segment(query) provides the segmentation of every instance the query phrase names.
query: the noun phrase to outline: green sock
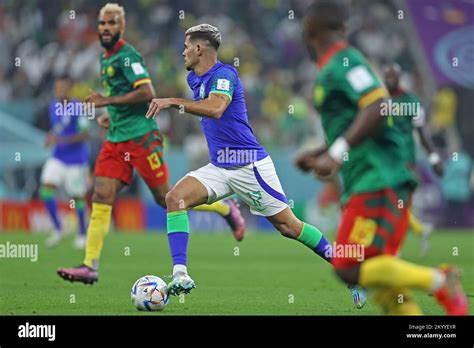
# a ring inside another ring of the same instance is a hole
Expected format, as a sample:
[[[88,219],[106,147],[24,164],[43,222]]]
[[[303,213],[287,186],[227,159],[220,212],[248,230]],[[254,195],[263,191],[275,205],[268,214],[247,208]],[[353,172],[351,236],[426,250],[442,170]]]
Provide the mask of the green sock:
[[[331,246],[320,230],[313,226],[309,224],[303,222],[303,227],[301,232],[297,239],[299,241],[306,246],[312,250],[321,257],[330,263],[331,251]]]

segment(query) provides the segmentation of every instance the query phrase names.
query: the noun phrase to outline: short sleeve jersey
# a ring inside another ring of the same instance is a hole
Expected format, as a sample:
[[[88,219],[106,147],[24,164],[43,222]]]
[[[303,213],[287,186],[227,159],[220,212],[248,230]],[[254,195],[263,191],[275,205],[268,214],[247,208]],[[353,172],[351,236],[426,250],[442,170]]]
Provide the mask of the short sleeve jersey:
[[[62,137],[67,137],[76,135],[83,131],[87,130],[88,126],[88,120],[82,109],[82,103],[77,100],[71,100],[65,101],[53,100],[49,105],[48,109],[50,124],[51,122],[51,132],[56,135]],[[64,163],[72,165],[75,164],[86,164],[89,159],[89,149],[87,143],[85,141],[71,144],[56,144],[53,149],[53,156]]]
[[[383,84],[373,71],[361,53],[355,49],[339,43],[339,47],[334,46],[330,55],[321,67],[314,86],[314,103],[321,116],[327,142],[329,146],[350,127],[359,111],[382,97],[387,97],[388,93]],[[374,134],[350,150],[342,165],[341,171],[344,187],[342,201],[346,202],[351,194],[377,191],[386,188],[395,188],[406,185],[416,186],[415,178],[406,166],[402,153],[402,140],[398,131],[389,125],[386,118]]]
[[[104,87],[106,96],[120,96],[131,92],[142,84],[151,82],[151,80],[143,59],[138,51],[131,45],[120,39],[112,51],[103,53],[101,57],[101,69],[100,74],[103,87]],[[156,122],[152,119],[144,118],[148,108],[148,102],[141,102],[143,103],[108,105],[107,109],[110,116],[110,126],[108,131],[107,140],[114,142],[123,142],[143,135],[153,130],[157,130]]]
[[[249,123],[245,101],[244,88],[236,70],[231,66],[218,61],[211,69],[201,76],[196,75],[193,71],[188,74],[187,80],[190,87],[193,91],[194,101],[206,99],[213,93],[229,96],[230,102],[223,114],[219,119],[215,119],[207,117],[201,117],[201,126],[204,134],[207,140],[211,163],[219,167],[228,168],[245,165],[262,159],[268,156],[267,152],[258,142]]]

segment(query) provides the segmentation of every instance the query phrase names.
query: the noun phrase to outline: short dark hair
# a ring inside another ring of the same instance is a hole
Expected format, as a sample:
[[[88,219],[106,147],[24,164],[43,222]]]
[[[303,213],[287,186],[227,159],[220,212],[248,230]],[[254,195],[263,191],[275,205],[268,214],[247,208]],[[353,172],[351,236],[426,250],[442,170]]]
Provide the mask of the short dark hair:
[[[345,29],[345,24],[349,16],[347,6],[339,0],[318,0],[310,5],[305,12],[306,19],[312,22],[314,28],[331,31],[340,31]]]
[[[208,46],[209,46],[213,47],[216,51],[220,47],[220,43],[217,39],[216,41],[214,34],[213,34],[209,32],[201,32],[197,31],[199,32],[195,32],[188,34],[190,40],[194,42],[200,40],[198,41],[203,41],[207,42]]]

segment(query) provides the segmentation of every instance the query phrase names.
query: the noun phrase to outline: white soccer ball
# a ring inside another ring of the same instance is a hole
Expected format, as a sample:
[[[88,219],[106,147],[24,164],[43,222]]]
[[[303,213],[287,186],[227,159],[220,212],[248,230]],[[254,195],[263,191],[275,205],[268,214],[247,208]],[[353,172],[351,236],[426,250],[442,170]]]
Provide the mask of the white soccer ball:
[[[138,310],[151,311],[160,311],[164,309],[169,299],[168,295],[167,284],[159,277],[151,275],[147,275],[142,277],[135,282],[131,290],[131,297],[132,303]]]

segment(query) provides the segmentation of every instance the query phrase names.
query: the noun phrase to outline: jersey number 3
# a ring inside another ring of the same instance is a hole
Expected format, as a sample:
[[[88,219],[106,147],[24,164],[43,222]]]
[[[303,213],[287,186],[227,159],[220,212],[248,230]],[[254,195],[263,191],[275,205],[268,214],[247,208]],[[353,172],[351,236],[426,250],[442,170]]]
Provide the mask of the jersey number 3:
[[[147,155],[147,159],[151,169],[154,170],[158,169],[161,165],[161,162],[157,153],[153,153],[148,156]]]

